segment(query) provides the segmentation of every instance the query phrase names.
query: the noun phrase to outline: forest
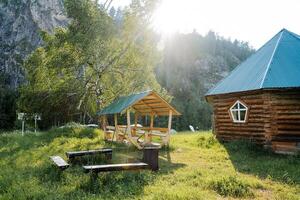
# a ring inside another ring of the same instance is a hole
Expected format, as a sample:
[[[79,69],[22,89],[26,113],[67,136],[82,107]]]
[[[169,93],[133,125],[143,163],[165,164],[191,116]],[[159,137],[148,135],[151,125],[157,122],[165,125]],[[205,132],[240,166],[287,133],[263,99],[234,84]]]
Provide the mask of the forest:
[[[67,27],[59,27],[52,33],[41,30],[40,34],[44,44],[36,49],[23,61],[23,69],[26,80],[17,89],[9,88],[7,74],[1,71],[0,91],[0,129],[13,129],[19,125],[15,113],[22,112],[31,114],[39,113],[43,116],[39,124],[40,129],[46,129],[73,121],[84,123],[97,123],[96,112],[104,107],[117,97],[151,89],[156,91],[178,109],[183,115],[174,120],[173,127],[177,130],[187,130],[190,124],[200,130],[207,130],[211,128],[211,108],[205,100],[204,95],[212,86],[253,53],[254,49],[245,42],[225,38],[212,31],[203,36],[195,31],[191,33],[174,33],[166,38],[155,32],[151,27],[151,18],[158,2],[145,0],[135,0],[128,6],[122,9],[111,7],[109,3],[100,4],[91,0],[65,0],[64,5],[68,18],[72,19]],[[156,123],[164,123],[163,120]]]

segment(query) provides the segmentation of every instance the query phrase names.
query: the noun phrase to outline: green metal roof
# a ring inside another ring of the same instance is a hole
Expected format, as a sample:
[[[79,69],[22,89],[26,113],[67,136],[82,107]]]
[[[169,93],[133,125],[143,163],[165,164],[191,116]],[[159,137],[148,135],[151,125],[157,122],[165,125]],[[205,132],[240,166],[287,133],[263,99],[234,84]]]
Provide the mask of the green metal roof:
[[[165,116],[169,115],[169,111],[171,110],[172,111],[172,115],[182,115],[173,107],[158,94],[156,92],[149,90],[150,91],[145,91],[137,94],[133,94],[129,96],[126,96],[120,97],[113,101],[110,105],[106,107],[102,110],[96,113],[100,116],[102,115],[115,114],[121,113],[127,109],[131,107],[137,112],[138,112],[143,115],[152,114],[154,114],[158,116]]]
[[[124,96],[119,98],[114,101],[108,106],[101,110],[102,111],[97,112],[97,115],[102,115],[115,114],[120,113],[124,111],[136,102],[142,99],[151,93],[151,91],[146,91],[137,94],[133,94],[129,96]]]
[[[239,65],[226,77],[218,83],[215,87],[208,91],[206,96],[213,95],[247,91],[262,89],[283,88],[287,88],[300,87],[300,36],[285,29],[283,29],[270,40],[245,61]]]

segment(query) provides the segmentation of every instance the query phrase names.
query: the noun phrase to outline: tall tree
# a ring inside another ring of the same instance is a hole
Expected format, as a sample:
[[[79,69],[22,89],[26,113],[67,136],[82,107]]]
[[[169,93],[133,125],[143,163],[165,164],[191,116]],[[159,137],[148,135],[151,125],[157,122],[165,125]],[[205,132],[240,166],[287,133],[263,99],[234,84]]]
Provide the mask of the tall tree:
[[[156,49],[156,40],[151,31],[148,27],[152,12],[155,6],[155,1],[139,0],[134,0],[129,7],[123,11],[123,20],[121,26],[117,21],[108,14],[109,1],[104,5],[98,5],[96,1],[88,0],[66,0],[65,5],[68,15],[71,19],[70,26],[66,29],[59,28],[52,36],[44,32],[41,35],[44,41],[44,46],[37,49],[28,59],[25,63],[25,68],[27,73],[28,83],[21,90],[21,97],[19,103],[19,108],[27,112],[41,112],[52,121],[54,119],[67,121],[72,120],[72,116],[77,113],[83,113],[84,116],[92,116],[99,109],[107,104],[113,99],[118,96],[146,89],[153,88],[165,94],[156,81],[153,69],[158,59],[158,55]]]
[[[16,118],[16,104],[17,92],[11,88],[10,87],[10,79],[7,73],[0,72],[0,130],[3,129],[11,129],[14,127],[14,123]]]

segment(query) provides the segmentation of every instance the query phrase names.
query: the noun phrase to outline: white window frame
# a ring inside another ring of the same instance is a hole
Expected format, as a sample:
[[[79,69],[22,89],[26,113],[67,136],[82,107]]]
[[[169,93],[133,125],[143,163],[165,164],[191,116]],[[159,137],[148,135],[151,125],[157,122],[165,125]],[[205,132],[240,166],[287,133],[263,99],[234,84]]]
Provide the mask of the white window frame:
[[[230,111],[231,116],[234,123],[245,123],[247,119],[248,112],[248,108],[245,104],[238,100],[232,105],[234,106],[231,106]],[[241,111],[245,111],[245,115],[244,120],[241,120],[241,115],[240,117]],[[233,111],[238,113],[238,119],[235,119],[234,114],[233,116]],[[244,106],[246,108],[240,108],[240,105]],[[237,106],[238,104],[238,108],[234,108],[236,104]]]

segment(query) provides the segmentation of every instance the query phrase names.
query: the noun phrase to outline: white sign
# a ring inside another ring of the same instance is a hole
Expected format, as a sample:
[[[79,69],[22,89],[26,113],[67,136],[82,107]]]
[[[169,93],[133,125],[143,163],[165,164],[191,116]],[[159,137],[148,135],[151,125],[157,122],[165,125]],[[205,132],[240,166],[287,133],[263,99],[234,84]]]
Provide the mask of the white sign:
[[[18,120],[23,120],[25,116],[25,113],[18,113]]]
[[[41,114],[36,114],[38,113],[34,114],[34,119],[37,120],[41,120]]]

